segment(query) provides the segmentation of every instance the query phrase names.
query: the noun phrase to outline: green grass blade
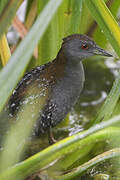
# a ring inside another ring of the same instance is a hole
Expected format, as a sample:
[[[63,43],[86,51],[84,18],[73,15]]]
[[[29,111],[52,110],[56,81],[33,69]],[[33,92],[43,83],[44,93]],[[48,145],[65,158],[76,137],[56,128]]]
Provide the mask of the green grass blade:
[[[71,34],[75,33],[79,33],[81,29],[80,30],[82,15],[83,1],[84,0],[75,0],[77,1],[73,1],[71,7],[70,11],[72,9],[71,15],[72,13],[71,19],[70,32]]]
[[[96,42],[98,44],[102,47],[104,48],[106,46],[107,42],[106,38],[105,37],[104,32],[103,34],[101,30],[95,21],[94,20],[90,27],[88,31],[88,34],[92,35],[94,38],[93,38]],[[111,12],[115,19],[117,19],[116,15],[117,16],[120,5],[120,2],[118,1],[107,1],[107,2],[105,1],[107,6],[109,7]]]
[[[95,18],[98,24],[104,33],[104,34],[108,40],[109,40],[111,44],[119,56],[120,56],[120,29],[117,23],[114,18],[105,4],[103,0],[100,1],[96,0],[90,0],[92,1],[86,0],[85,2],[94,18]],[[106,119],[110,118],[117,102],[119,98],[120,94],[120,72],[117,78],[114,83],[110,93],[107,98],[99,113],[97,116],[96,121],[97,123],[101,121],[99,120]]]
[[[78,144],[75,143],[77,143],[90,135],[96,132],[112,125],[113,124],[120,122],[120,116],[117,116],[113,118],[106,122],[103,122],[98,125],[96,125],[91,128],[90,129],[67,138],[51,146],[39,153],[20,163],[4,172],[0,175],[0,179],[3,180],[7,179],[8,180],[17,177],[17,180],[27,176],[44,167],[50,163],[57,158],[57,159],[63,155],[67,154],[66,153],[71,151],[71,145],[73,149],[76,144],[78,148]],[[110,132],[109,130],[108,132]]]
[[[5,1],[0,1],[0,16],[2,11],[3,11],[9,0],[3,0]]]
[[[110,116],[111,118],[111,116],[118,101],[120,94],[120,72],[118,76],[116,79],[110,92],[107,98],[101,108],[97,115],[96,119],[95,117],[95,122],[98,123],[102,120],[107,120]]]
[[[22,2],[24,0],[18,0],[20,1],[16,0],[10,0],[5,7],[0,16],[0,38],[1,36],[4,32],[7,32],[5,31],[9,28],[8,27],[10,24],[12,20],[15,15],[16,12],[18,8]]]
[[[27,65],[28,64],[34,48],[40,39],[53,16],[60,4],[61,4],[62,0],[59,1],[55,0],[51,0],[47,5],[43,11],[37,19],[35,23],[28,34],[18,47],[15,52],[10,59],[10,60],[7,65],[0,73],[0,111],[2,110],[4,106],[12,92],[18,81],[21,77]],[[52,8],[52,12],[51,10]]]
[[[36,65],[44,64],[49,61],[55,58],[56,54],[57,54],[58,48],[57,49],[58,42],[56,40],[58,37],[58,27],[57,29],[58,25],[58,19],[56,18],[58,13],[58,11],[54,16],[49,25],[46,31],[38,45],[38,61],[36,61]],[[43,1],[41,0],[37,2],[38,6],[38,14],[40,14],[40,13],[44,7],[48,0]]]
[[[116,149],[112,149],[101,154],[90,160],[84,164],[76,168],[71,172],[62,176],[58,177],[56,177],[53,179],[60,180],[69,180],[67,179],[71,180],[70,179],[72,180],[78,177],[84,173],[90,168],[98,164],[99,163],[104,162],[104,161],[112,158],[119,157],[120,155],[120,148],[114,148]]]
[[[104,33],[106,37],[110,42],[113,47],[119,56],[120,56],[120,29],[117,23],[114,18],[105,4],[103,0],[100,1],[96,0],[90,0],[92,1],[86,0],[85,2],[89,9],[91,13],[97,22],[101,29]]]
[[[109,148],[117,147],[119,140],[114,143],[114,140],[119,137],[120,133],[120,128],[114,127],[108,127],[110,128],[106,128],[87,137],[78,142],[74,145],[73,146],[71,145],[70,151],[66,151],[68,152],[61,158],[51,167],[48,170],[48,172],[54,172],[56,174],[55,172],[66,172],[67,170],[71,170],[75,167],[80,165],[88,161],[92,158],[99,153],[103,153],[104,151],[104,147],[106,147],[109,151]],[[110,145],[109,146],[107,142],[109,142]],[[98,150],[99,148],[99,152]]]
[[[45,33],[38,46],[38,57],[37,65],[43,64],[47,62],[49,61],[47,60],[52,60],[55,58],[58,51],[59,50],[62,39],[64,37],[73,33],[77,33],[80,32],[80,27],[82,16],[82,4],[83,0],[75,0],[77,1],[71,0],[65,0],[67,1],[63,1],[58,11],[53,18]],[[45,0],[44,2],[41,0],[39,1],[38,2],[38,13],[40,13],[45,4],[48,0]]]

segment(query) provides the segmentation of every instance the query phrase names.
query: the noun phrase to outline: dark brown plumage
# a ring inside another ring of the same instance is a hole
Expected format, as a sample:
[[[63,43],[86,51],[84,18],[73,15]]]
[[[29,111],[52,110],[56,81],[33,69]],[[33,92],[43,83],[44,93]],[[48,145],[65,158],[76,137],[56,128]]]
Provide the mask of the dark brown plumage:
[[[61,48],[56,57],[53,61],[41,66],[35,68],[30,72],[26,73],[22,80],[18,84],[9,101],[9,111],[11,116],[15,116],[22,108],[24,111],[24,106],[30,104],[31,106],[31,118],[34,111],[35,110],[37,114],[36,116],[37,122],[36,120],[35,132],[38,136],[40,132],[45,132],[50,130],[51,128],[55,126],[64,119],[67,114],[75,104],[82,90],[84,82],[84,72],[83,68],[82,61],[85,58],[96,54],[106,56],[112,56],[106,52],[102,49],[97,46],[95,42],[85,35],[74,34],[63,39],[63,42]],[[43,101],[43,105],[39,107],[40,102]]]

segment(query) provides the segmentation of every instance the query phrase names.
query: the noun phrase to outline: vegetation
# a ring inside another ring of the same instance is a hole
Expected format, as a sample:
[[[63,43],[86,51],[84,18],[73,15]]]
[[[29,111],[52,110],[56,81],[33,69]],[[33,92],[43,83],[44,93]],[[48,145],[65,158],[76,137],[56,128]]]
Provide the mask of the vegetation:
[[[120,3],[119,0],[100,0],[102,1],[94,0],[75,0],[50,0],[28,0],[24,26],[16,15],[17,8],[18,9],[23,1],[24,0],[6,0],[0,2],[0,55],[1,59],[0,84],[0,112],[2,112],[10,96],[16,85],[26,70],[38,65],[43,64],[54,58],[60,46],[63,37],[69,34],[76,33],[84,33],[92,36],[95,41],[103,47],[107,48],[110,42],[112,46],[110,50],[114,50],[120,58],[120,29],[117,23],[117,14],[120,7]],[[35,179],[35,173],[39,174],[41,178],[44,174],[53,179],[76,179],[86,173],[88,169],[109,159],[114,159],[115,164],[114,169],[116,176],[120,177],[119,172],[119,161],[120,150],[119,146],[120,126],[120,110],[119,112],[120,103],[119,99],[120,95],[120,73],[119,73],[113,84],[111,90],[104,103],[93,119],[90,120],[89,127],[88,129],[64,139],[53,145],[22,161],[22,159],[26,146],[25,139],[27,139],[31,133],[34,122],[29,123],[29,127],[28,129],[29,115],[29,105],[24,112],[21,112],[19,121],[9,126],[9,133],[4,132],[6,134],[2,140],[3,150],[1,147],[0,160],[1,164],[0,169],[0,180],[19,180],[24,179],[34,174],[33,178]],[[6,34],[11,24],[19,31],[21,39],[16,46],[14,52],[12,52],[13,46],[8,45]],[[90,155],[90,154],[94,148],[94,154]],[[20,27],[24,30],[22,32]]]

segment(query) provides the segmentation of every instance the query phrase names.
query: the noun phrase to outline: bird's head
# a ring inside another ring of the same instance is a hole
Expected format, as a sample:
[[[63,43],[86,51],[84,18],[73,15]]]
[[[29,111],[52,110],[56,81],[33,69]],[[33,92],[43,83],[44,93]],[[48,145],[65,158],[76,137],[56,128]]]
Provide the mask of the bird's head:
[[[87,36],[86,35],[74,34],[72,35],[71,35],[63,39],[63,43],[62,45],[64,53],[64,56],[65,54],[66,58],[69,58],[75,60],[81,60],[88,57],[96,55],[106,56],[108,57],[112,57],[112,55],[107,52],[103,49],[99,47],[96,43]]]

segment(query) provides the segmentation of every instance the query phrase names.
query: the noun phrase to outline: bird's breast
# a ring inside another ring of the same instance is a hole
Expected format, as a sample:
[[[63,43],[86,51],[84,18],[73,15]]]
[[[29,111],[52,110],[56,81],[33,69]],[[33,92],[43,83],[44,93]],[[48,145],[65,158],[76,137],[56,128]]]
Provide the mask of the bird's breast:
[[[64,119],[68,112],[69,112],[76,102],[79,96],[81,91],[82,91],[84,83],[84,73],[82,64],[81,63],[75,68],[76,67],[69,69],[64,69],[66,70],[64,73],[64,77],[58,79],[54,86],[50,97],[49,106],[56,106],[54,107],[51,116],[51,123],[53,120],[53,125],[51,126],[55,126],[58,123],[63,119]]]
[[[76,100],[80,94],[81,90],[82,91],[84,83],[84,72],[82,63],[80,63],[75,67],[67,67],[65,70],[65,74],[63,79],[61,80],[60,78],[58,81],[58,86],[60,86],[59,90],[60,92],[58,93],[64,94],[64,98],[67,98],[67,100],[72,101],[70,104],[73,103],[73,105],[76,101]]]

